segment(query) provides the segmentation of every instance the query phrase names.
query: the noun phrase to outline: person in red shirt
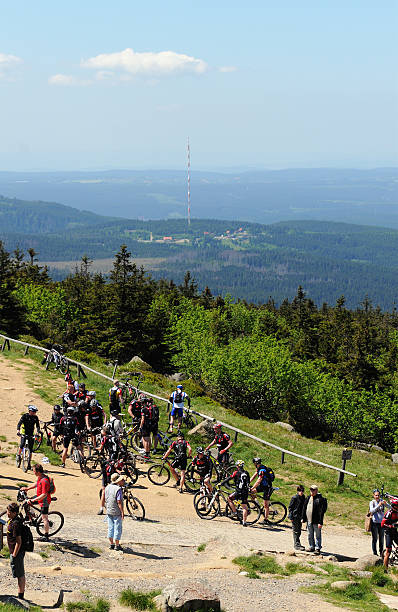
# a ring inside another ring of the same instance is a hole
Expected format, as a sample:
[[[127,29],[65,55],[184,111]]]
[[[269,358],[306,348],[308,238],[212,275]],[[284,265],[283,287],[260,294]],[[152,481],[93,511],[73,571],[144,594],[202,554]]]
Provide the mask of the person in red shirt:
[[[386,547],[384,559],[384,566],[386,570],[387,570],[393,542],[398,543],[398,533],[397,529],[398,517],[398,498],[390,498],[390,504],[391,508],[385,513],[380,526],[384,529],[385,533],[385,537]]]
[[[48,514],[51,501],[50,486],[50,479],[44,472],[42,464],[36,464],[33,468],[34,473],[37,478],[37,482],[31,486],[22,488],[23,491],[31,490],[36,488],[36,497],[30,499],[31,504],[35,502],[39,504],[41,509],[42,519],[44,527],[45,535],[39,538],[40,541],[49,541],[49,527]]]

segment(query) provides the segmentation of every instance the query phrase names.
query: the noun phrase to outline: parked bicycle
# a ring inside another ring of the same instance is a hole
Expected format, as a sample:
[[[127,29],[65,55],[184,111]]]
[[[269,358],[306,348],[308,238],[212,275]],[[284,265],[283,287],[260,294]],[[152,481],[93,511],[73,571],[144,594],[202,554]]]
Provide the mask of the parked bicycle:
[[[26,491],[19,490],[17,494],[17,501],[21,504],[20,509],[21,516],[23,517],[23,521],[31,526],[36,528],[37,533],[41,536],[45,535],[44,527],[39,505],[30,503]],[[48,535],[53,536],[61,530],[64,524],[64,516],[58,511],[49,511],[48,515],[49,525],[49,530]],[[6,515],[7,511],[0,514],[0,518]],[[57,497],[52,497],[52,501],[56,501]]]
[[[234,516],[228,502],[228,494],[224,492],[219,484],[214,486],[212,494],[206,494],[198,498],[195,504],[195,511],[201,519],[211,520],[218,516],[226,516],[232,520],[238,520],[242,521],[242,502],[238,500],[233,501],[238,512]],[[249,525],[255,524],[259,519],[261,515],[261,506],[254,500],[248,500],[247,504],[249,511],[246,523]],[[221,502],[224,502],[224,510],[221,506]]]
[[[122,384],[122,395],[123,401],[125,406],[135,399],[138,399],[140,392],[140,385],[144,379],[143,373],[139,372],[128,372],[127,377]],[[130,381],[132,378],[136,378],[135,385],[131,385]]]
[[[68,360],[62,353],[63,347],[59,345],[59,351],[53,347],[46,353],[42,363],[45,365],[45,369],[48,370],[50,367],[51,363],[55,363],[54,364],[55,369],[60,371],[64,376],[69,370],[69,364]]]

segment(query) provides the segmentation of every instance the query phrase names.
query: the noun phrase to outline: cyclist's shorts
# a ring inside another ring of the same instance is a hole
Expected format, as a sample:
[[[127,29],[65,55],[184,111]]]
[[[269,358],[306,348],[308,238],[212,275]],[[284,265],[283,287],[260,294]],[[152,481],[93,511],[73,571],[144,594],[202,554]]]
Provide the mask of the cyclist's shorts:
[[[43,515],[48,515],[49,511],[49,505],[47,504],[43,504],[40,509],[40,513]]]
[[[149,438],[151,434],[151,429],[149,428],[147,429],[142,429],[142,437],[145,438]]]
[[[57,436],[61,435],[61,431],[59,427],[55,426],[54,427],[53,432],[53,436],[55,437],[59,437]]]
[[[233,501],[234,500],[240,500],[242,504],[247,504],[248,502],[248,491],[239,491],[235,491],[229,495],[229,499]]]
[[[398,533],[397,529],[389,528],[385,528],[384,531],[385,531],[385,535],[386,549],[390,551],[392,550],[392,545],[394,541],[398,546]]]
[[[13,578],[21,578],[25,575],[24,564],[25,551],[20,551],[16,557],[15,557],[11,555],[10,558],[10,562],[12,573]]]
[[[172,467],[175,468],[183,470],[186,470],[187,464],[187,457],[185,456],[180,456],[182,457],[177,457],[172,463]]]
[[[151,425],[151,430],[152,434],[157,435],[158,433],[158,423]]]
[[[229,461],[229,454],[230,453],[226,452],[222,454],[218,453],[217,460],[218,462],[223,463],[228,463]]]
[[[264,486],[260,484],[259,488],[258,486],[257,489],[257,493],[263,493],[263,499],[267,501],[268,499],[269,501],[272,493],[272,486]]]
[[[173,407],[171,411],[171,416],[177,416],[178,418],[182,418],[183,416],[183,408],[175,407]]]
[[[34,437],[32,436],[28,436],[23,434],[21,435],[20,444],[20,449],[22,449],[25,445],[26,439],[28,439],[29,447],[29,448],[32,452],[34,441]]]
[[[74,436],[64,436],[63,440],[63,444],[64,448],[68,448],[71,441],[77,446],[81,443],[80,442],[78,438]]]

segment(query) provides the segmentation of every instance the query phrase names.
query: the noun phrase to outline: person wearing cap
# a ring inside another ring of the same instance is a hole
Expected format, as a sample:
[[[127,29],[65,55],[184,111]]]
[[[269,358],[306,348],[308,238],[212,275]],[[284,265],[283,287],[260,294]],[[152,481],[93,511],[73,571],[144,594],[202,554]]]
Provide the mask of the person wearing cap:
[[[309,547],[307,548],[307,552],[313,552],[317,555],[320,555],[322,546],[322,537],[321,532],[323,525],[324,514],[327,512],[327,499],[322,496],[318,491],[317,485],[313,484],[310,488],[310,495],[305,499],[302,516],[303,522],[307,522],[308,540]]]
[[[384,533],[381,525],[384,515],[385,510],[383,501],[380,497],[380,492],[378,488],[373,491],[373,498],[369,504],[369,512],[367,516],[371,516],[372,551],[377,557],[377,543],[379,543],[379,553],[381,557],[383,557],[384,551]]]
[[[124,485],[125,481],[124,476],[114,472],[111,477],[111,482],[105,488],[104,494],[108,525],[108,536],[110,544],[109,549],[114,550],[121,551],[120,541],[122,533],[122,522],[124,519],[123,492],[122,486]]]
[[[301,545],[300,539],[302,527],[302,518],[303,508],[305,501],[304,490],[305,490],[303,485],[297,485],[297,493],[291,498],[288,509],[288,517],[292,523],[292,528],[294,547],[295,550],[305,550],[305,547]]]
[[[8,518],[7,529],[7,543],[10,554],[10,562],[13,578],[17,578],[18,582],[18,599],[24,599],[25,585],[25,577],[24,560],[25,552],[22,546],[22,526],[23,520],[19,512],[19,507],[17,503],[13,502],[7,506],[7,514]]]
[[[189,396],[183,390],[183,386],[179,384],[174,392],[170,396],[168,402],[168,411],[172,406],[170,417],[170,422],[168,430],[171,433],[173,430],[174,422],[174,418],[177,417],[178,421],[178,430],[182,427],[183,414],[184,410],[184,405],[186,401],[189,409],[191,405],[191,401]]]
[[[28,412],[22,415],[17,425],[17,435],[21,437],[20,444],[16,457],[16,463],[17,467],[20,467],[22,450],[25,444],[26,439],[28,439],[29,448],[32,454],[34,441],[34,431],[36,426],[38,434],[41,434],[39,420],[37,414],[38,410],[35,405],[28,405]],[[31,469],[30,462],[27,469]]]

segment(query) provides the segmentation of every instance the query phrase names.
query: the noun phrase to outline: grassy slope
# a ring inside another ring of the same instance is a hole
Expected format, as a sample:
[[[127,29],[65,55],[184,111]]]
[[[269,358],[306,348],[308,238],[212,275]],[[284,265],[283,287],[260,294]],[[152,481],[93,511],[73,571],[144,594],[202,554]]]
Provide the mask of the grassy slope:
[[[239,435],[237,442],[233,448],[234,458],[244,458],[251,473],[251,460],[254,455],[260,455],[265,463],[271,466],[276,472],[275,485],[282,488],[272,497],[287,503],[295,492],[296,485],[301,482],[307,489],[313,483],[318,484],[320,490],[328,499],[329,505],[327,521],[336,523],[363,527],[365,514],[375,486],[380,486],[384,483],[387,491],[398,492],[398,469],[384,453],[353,450],[352,461],[348,462],[347,469],[357,474],[357,478],[346,476],[343,486],[338,487],[336,472],[287,455],[282,466],[280,452],[253,442]],[[190,382],[185,386],[193,399],[192,408],[219,419],[284,448],[335,466],[340,466],[342,447],[330,442],[319,442],[285,430],[274,424],[265,421],[251,420],[224,408],[216,402],[205,396],[196,396],[189,390]],[[27,383],[49,403],[56,403],[56,397],[64,388],[63,377],[54,372],[46,372],[40,364],[41,356],[37,351],[32,351],[31,359],[23,361],[30,366],[27,378]],[[143,385],[144,390],[167,397],[174,387],[172,382],[157,374],[147,373]],[[86,383],[88,389],[95,389],[99,400],[106,407],[109,382],[87,372],[88,376]],[[23,356],[21,349],[13,348],[3,354],[10,359],[19,361]],[[98,360],[90,366],[110,376],[111,369]],[[166,413],[164,408],[161,412],[161,426],[167,422]],[[193,447],[202,442],[200,438],[189,439]],[[118,377],[123,380],[122,371],[118,371]],[[161,409],[167,404],[161,403]]]

